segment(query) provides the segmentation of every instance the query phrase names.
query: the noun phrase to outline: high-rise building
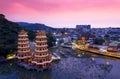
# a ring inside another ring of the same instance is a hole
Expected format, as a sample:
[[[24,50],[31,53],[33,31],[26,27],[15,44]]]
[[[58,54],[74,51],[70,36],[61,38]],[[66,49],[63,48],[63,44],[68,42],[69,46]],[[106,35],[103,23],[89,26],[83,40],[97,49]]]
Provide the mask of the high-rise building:
[[[32,54],[30,49],[28,35],[26,34],[28,33],[24,31],[24,30],[23,28],[21,32],[19,32],[18,39],[18,49],[16,57],[17,58],[19,62],[28,62],[28,59],[31,58]]]
[[[32,62],[31,63],[38,68],[40,68],[44,69],[50,67],[52,61],[51,56],[48,51],[47,44],[47,40],[46,33],[41,30],[40,29],[40,33],[39,31],[36,36],[35,47],[34,56],[33,54]]]

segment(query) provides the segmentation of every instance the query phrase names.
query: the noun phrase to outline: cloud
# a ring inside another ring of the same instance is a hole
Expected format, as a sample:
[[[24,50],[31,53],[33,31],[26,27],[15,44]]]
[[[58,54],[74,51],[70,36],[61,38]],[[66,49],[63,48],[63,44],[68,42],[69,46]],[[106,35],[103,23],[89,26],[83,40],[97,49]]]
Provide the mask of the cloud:
[[[45,23],[49,25],[49,24],[53,26],[55,25],[56,26],[58,25],[59,27],[64,26],[68,26],[66,25],[72,26],[76,24],[80,24],[84,23],[89,24],[99,24],[103,23],[103,25],[107,24],[110,22],[112,26],[112,22],[113,23],[117,25],[120,23],[118,23],[120,16],[120,0],[0,0],[0,12],[6,15],[10,20],[17,21],[23,21],[34,22],[38,22]]]
[[[7,6],[11,7],[10,6],[10,5],[13,6],[10,4],[14,3],[18,3],[26,7],[27,7],[31,8],[40,12],[54,12],[69,11],[78,11],[85,10],[93,8],[109,8],[113,7],[118,8],[116,7],[120,8],[120,1],[118,0],[1,0],[0,2],[2,7],[3,7],[4,10],[6,7]]]

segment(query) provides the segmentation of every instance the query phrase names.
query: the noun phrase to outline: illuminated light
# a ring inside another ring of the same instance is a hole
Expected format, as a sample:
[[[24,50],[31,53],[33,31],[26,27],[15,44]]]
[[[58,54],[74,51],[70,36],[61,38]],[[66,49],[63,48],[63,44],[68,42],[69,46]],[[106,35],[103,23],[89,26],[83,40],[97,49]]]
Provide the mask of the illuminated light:
[[[59,42],[55,42],[57,46],[58,43]]]
[[[53,34],[56,35],[55,31]]]
[[[68,34],[66,31],[65,34]]]
[[[58,37],[56,40],[59,41]]]
[[[9,54],[7,57],[8,61],[10,59],[14,59],[16,55],[14,54]]]
[[[106,64],[109,65],[111,63],[108,61],[106,61]]]
[[[92,57],[92,61],[96,60],[94,59],[96,58]]]
[[[10,63],[10,66],[12,66],[12,63]]]
[[[79,54],[76,56],[81,57],[81,55]]]

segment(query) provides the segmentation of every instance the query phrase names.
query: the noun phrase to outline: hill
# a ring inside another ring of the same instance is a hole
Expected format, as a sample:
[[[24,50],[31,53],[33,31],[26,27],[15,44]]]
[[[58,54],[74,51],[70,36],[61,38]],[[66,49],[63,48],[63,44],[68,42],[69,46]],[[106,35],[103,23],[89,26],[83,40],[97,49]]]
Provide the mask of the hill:
[[[34,29],[32,28],[39,30],[41,25],[42,27],[42,29],[46,31],[48,30],[47,35],[48,46],[50,47],[54,45],[53,43],[55,43],[55,41],[51,33],[49,32],[55,29],[50,27],[49,27],[43,24],[33,24],[25,23],[21,22],[23,23],[18,23],[18,24],[14,22],[12,22],[6,19],[5,16],[6,15],[0,14],[0,56],[6,56],[6,55],[14,52],[17,51],[17,47],[18,33],[23,27],[20,26],[23,26],[27,29],[25,29],[28,33],[29,39],[30,41],[34,41],[36,35],[35,32],[31,31]]]
[[[55,31],[56,29],[51,27],[44,24],[37,23],[33,23],[21,22],[15,22],[21,26],[25,27],[26,29],[33,30],[39,30],[40,28],[41,26],[43,30],[46,31]]]
[[[19,25],[13,22],[7,20],[3,14],[0,14],[0,55],[4,55],[4,56],[8,53],[10,53],[18,49],[16,48],[17,46],[17,40],[18,32],[20,31],[21,27],[19,27]]]
[[[5,18],[5,15],[1,14],[0,15],[0,56],[3,55],[1,56],[6,56],[7,54],[15,52],[17,49],[17,44],[18,36],[18,32],[23,28],[21,27],[16,23],[10,21]],[[30,40],[34,40],[35,36],[35,33],[33,31],[29,30],[27,30],[29,37]]]

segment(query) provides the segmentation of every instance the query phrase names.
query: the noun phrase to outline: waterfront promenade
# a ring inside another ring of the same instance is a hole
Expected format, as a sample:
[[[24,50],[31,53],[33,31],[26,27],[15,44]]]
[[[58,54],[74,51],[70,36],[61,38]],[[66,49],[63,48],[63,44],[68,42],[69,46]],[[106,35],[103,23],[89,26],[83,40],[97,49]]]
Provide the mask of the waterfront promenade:
[[[92,53],[103,55],[116,58],[120,58],[120,53],[116,52],[112,52],[106,51],[108,52],[102,52],[97,49],[87,48],[89,49],[84,49],[79,46],[74,47],[80,50],[86,51]]]

